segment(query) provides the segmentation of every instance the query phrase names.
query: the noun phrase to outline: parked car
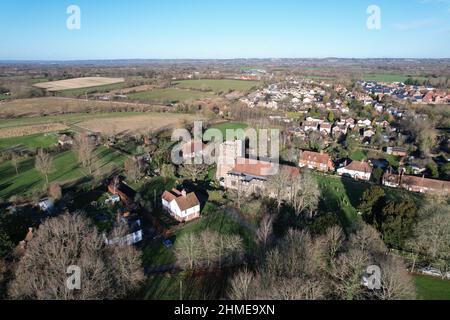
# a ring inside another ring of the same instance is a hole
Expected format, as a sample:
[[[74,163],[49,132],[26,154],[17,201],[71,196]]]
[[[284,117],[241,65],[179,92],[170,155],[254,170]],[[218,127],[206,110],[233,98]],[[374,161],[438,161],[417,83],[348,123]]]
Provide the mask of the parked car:
[[[419,271],[423,274],[436,277],[442,277],[442,273],[437,269],[432,267],[427,267],[422,269]]]
[[[173,242],[170,240],[168,239],[163,241],[163,245],[167,248],[171,248],[173,246]]]

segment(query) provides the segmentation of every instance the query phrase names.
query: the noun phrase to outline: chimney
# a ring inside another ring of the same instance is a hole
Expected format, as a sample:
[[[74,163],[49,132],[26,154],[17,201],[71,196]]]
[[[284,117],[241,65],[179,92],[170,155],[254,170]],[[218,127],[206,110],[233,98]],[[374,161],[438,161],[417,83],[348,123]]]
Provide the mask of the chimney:
[[[184,190],[183,188],[182,192],[181,192],[183,197],[186,197],[187,195],[185,188]]]

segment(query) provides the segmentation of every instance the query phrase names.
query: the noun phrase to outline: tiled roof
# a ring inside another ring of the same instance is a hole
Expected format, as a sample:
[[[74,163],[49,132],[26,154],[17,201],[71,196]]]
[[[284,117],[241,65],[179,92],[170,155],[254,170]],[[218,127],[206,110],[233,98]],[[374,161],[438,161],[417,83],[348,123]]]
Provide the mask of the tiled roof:
[[[176,189],[172,189],[171,191],[165,191],[162,196],[163,199],[169,203],[175,200],[179,208],[183,211],[194,207],[200,205],[200,203],[197,197],[194,192],[186,194],[186,196],[183,196],[183,193]]]
[[[321,163],[325,165],[328,165],[330,158],[328,154],[324,153],[320,153],[309,151],[302,151],[300,157],[300,161],[306,161],[310,162]]]
[[[372,167],[366,162],[357,161],[353,161],[346,167],[344,167],[348,170],[356,171],[361,172],[367,173],[372,172]]]
[[[182,212],[186,210],[200,205],[200,203],[194,192],[190,193],[185,196],[180,196],[177,198],[175,200]]]
[[[232,170],[232,172],[237,173],[249,175],[257,177],[268,177],[272,172],[276,164],[268,162],[257,160],[250,159],[238,158],[236,164]],[[297,175],[301,172],[298,168],[284,165],[280,165],[280,170],[286,170],[293,175]]]

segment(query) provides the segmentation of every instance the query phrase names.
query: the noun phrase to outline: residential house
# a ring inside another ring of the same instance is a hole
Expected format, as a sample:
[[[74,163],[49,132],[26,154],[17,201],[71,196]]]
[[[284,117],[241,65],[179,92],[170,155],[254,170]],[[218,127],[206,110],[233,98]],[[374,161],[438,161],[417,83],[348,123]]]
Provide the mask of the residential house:
[[[137,193],[129,186],[123,182],[119,182],[114,180],[112,180],[110,184],[108,186],[108,190],[111,194],[115,195],[119,195],[121,201],[125,203],[126,205],[130,205],[134,203],[134,200]]]
[[[58,137],[58,143],[60,146],[73,145],[74,142],[72,138],[69,136],[65,134],[62,135]]]
[[[138,243],[143,240],[143,232],[141,219],[136,214],[132,215],[127,212],[119,218],[121,223],[127,224],[128,228],[128,234],[123,236],[110,239],[108,239],[104,233],[103,236],[107,245],[120,245],[122,246],[126,245],[130,246]]]
[[[334,126],[332,129],[332,135],[336,138],[337,138],[341,136],[346,134],[347,132],[347,128],[346,126],[342,126],[338,125],[339,126]]]
[[[332,126],[330,123],[324,123],[320,125],[320,132],[325,133],[328,135],[330,135],[331,134]]]
[[[406,157],[408,154],[408,152],[406,148],[402,147],[388,147],[386,150],[386,152],[387,154],[401,157]]]
[[[319,127],[319,123],[314,121],[306,121],[304,122],[302,127],[305,132],[313,131],[317,131]]]
[[[436,180],[423,177],[411,176],[402,174],[398,174],[386,173],[383,177],[383,185],[390,187],[396,188],[400,188],[405,189],[412,192],[425,193],[432,193],[444,195],[450,195],[450,181]]]
[[[370,180],[373,169],[368,162],[362,161],[353,161],[348,165],[344,164],[344,166],[338,169],[337,172],[340,176],[347,176],[357,180],[363,180],[368,181]]]
[[[365,130],[364,133],[364,138],[368,138],[370,139],[376,134],[374,130],[370,129],[369,130]]]
[[[300,153],[299,164],[300,168],[306,168],[318,170],[323,172],[327,172],[331,170],[334,170],[334,166],[332,161],[329,155],[325,153],[320,153],[309,151],[303,151]]]
[[[358,125],[362,127],[369,127],[373,124],[372,123],[370,120],[366,119],[364,120],[360,120],[358,121]]]
[[[176,189],[172,189],[171,191],[165,191],[162,196],[162,205],[165,210],[175,219],[180,222],[186,222],[194,220],[200,218],[200,203],[195,193],[188,193],[184,190],[180,191]]]

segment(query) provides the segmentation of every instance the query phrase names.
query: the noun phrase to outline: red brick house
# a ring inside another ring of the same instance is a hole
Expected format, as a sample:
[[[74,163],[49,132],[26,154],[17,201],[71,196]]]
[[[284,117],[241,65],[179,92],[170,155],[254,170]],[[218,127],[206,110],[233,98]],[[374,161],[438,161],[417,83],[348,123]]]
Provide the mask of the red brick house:
[[[414,176],[393,174],[391,173],[386,173],[383,177],[383,185],[396,188],[400,188],[405,189],[412,192],[423,193],[433,193],[445,195],[450,195],[450,181],[437,180]]]
[[[130,205],[134,203],[135,195],[136,197],[136,191],[134,190],[130,187],[122,182],[115,183],[114,180],[108,185],[108,190],[111,194],[115,195],[119,195],[121,201],[127,205]]]
[[[304,167],[324,172],[333,171],[334,169],[334,165],[329,155],[325,153],[320,153],[309,151],[303,151],[300,153],[299,164],[300,168],[304,168]]]

